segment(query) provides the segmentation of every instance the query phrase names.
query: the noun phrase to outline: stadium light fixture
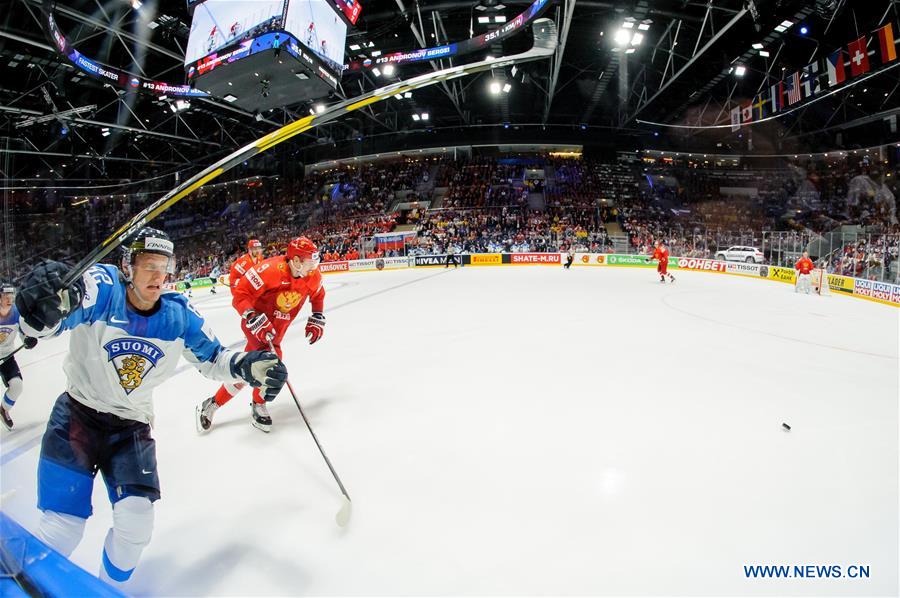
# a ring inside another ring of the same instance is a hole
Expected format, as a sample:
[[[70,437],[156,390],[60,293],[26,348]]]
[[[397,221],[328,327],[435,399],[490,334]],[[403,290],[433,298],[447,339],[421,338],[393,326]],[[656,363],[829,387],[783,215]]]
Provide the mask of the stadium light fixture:
[[[422,113],[421,115],[421,119],[424,121],[428,121],[430,117],[429,113]]]
[[[357,44],[351,44],[348,48],[352,51],[357,51],[361,49],[361,47]]]
[[[502,91],[505,93],[509,93],[511,90],[511,84],[507,83],[503,85]]]
[[[622,27],[626,29],[631,29],[634,27],[635,23],[631,20],[626,20],[625,22],[624,20]]]
[[[742,65],[737,65],[734,69],[734,75],[737,77],[742,77],[745,75],[746,71],[746,67]]]
[[[782,23],[775,27],[775,31],[780,33],[785,31],[795,24],[792,21],[788,20],[784,20]]]
[[[770,54],[768,51],[764,50],[760,50],[758,54],[762,57],[768,58],[770,55]]]
[[[641,44],[643,40],[644,36],[642,33],[637,32],[632,36],[631,41],[631,45],[633,46],[637,46]]]
[[[317,114],[321,114],[325,112],[326,108],[323,104],[320,103],[315,105],[315,110]]]
[[[491,94],[494,95],[499,95],[501,91],[501,85],[500,83],[496,81],[492,81],[490,84],[489,89]]]
[[[403,100],[403,95],[402,95],[398,93],[397,95],[396,93],[394,97],[398,100]]]
[[[635,48],[631,47],[625,50],[625,54],[631,54],[635,52]]]
[[[752,48],[758,50],[760,50],[764,48],[764,45],[761,43],[757,42],[752,44]]]
[[[495,23],[505,23],[507,19],[504,15],[495,15],[494,20]]]
[[[414,114],[416,113],[412,114],[412,119],[417,122],[420,121],[420,117],[419,114]]]
[[[481,24],[486,24],[490,22],[490,17],[488,16],[479,16],[478,19],[478,23]]]
[[[374,58],[379,56],[383,53],[379,50],[374,50],[372,51],[371,52],[371,57]]]
[[[373,68],[372,70],[373,74],[377,77],[380,77],[382,73],[378,68]]]
[[[403,97],[407,99],[411,99],[412,97],[412,93],[407,91],[408,92],[404,92]]]
[[[622,46],[627,45],[632,35],[625,29],[619,29],[616,33],[614,39],[616,44]]]
[[[142,2],[139,0],[132,0],[131,5],[134,10],[138,10],[142,7]]]
[[[227,102],[232,103],[238,98],[232,94],[226,94],[223,99]]]
[[[642,31],[646,31],[649,30],[652,21],[646,20],[638,24],[638,29]]]

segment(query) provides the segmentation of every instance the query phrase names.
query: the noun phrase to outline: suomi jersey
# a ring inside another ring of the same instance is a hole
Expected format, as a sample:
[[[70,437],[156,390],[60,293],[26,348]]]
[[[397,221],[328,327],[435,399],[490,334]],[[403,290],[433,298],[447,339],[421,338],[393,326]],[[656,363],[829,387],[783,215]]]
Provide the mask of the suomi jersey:
[[[14,304],[9,313],[5,316],[0,315],[0,358],[7,356],[16,348],[16,339],[18,338],[19,320],[19,312]]]
[[[151,424],[153,417],[152,390],[171,376],[181,355],[204,375],[214,380],[234,382],[229,366],[237,353],[222,346],[202,317],[184,296],[176,292],[164,292],[160,298],[159,310],[146,317],[128,308],[126,302],[126,286],[120,281],[118,268],[101,264],[90,268],[84,275],[85,295],[80,307],[74,310],[53,330],[35,331],[23,321],[19,324],[25,333],[31,336],[59,335],[66,330],[71,330],[70,348],[63,365],[68,381],[68,392],[74,399],[96,410]]]

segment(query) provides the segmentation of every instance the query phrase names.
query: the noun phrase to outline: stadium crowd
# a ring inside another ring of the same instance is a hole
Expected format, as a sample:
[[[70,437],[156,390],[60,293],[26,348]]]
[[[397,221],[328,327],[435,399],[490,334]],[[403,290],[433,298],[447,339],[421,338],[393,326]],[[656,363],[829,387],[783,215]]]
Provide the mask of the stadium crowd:
[[[581,251],[646,253],[659,241],[666,241],[673,255],[709,257],[732,244],[759,246],[768,254],[773,233],[805,240],[848,223],[866,232],[822,256],[834,272],[868,276],[880,269],[886,277],[896,268],[900,235],[896,214],[897,176],[875,161],[794,164],[782,169],[700,168],[657,161],[610,163],[572,158],[511,156],[502,158],[410,159],[352,164],[310,171],[302,178],[252,177],[205,187],[167,211],[156,223],[178,242],[178,278],[226,273],[232,260],[244,252],[247,238],[260,238],[269,255],[281,250],[289,239],[301,233],[315,240],[325,261],[410,253],[566,251],[571,246]],[[53,193],[27,192],[14,195],[13,252],[21,266],[45,257],[74,260],[158,196],[152,193],[66,198]],[[381,250],[371,237],[397,230],[414,231],[403,249]],[[395,210],[401,200],[417,207]]]

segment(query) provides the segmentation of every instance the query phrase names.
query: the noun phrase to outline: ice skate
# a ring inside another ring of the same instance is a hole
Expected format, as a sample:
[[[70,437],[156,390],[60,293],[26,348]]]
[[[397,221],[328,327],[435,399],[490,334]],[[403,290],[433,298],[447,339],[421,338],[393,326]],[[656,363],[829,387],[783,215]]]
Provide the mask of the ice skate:
[[[4,426],[7,430],[11,430],[14,424],[8,411],[5,407],[0,407],[0,417]]]
[[[202,434],[208,432],[211,427],[214,414],[219,406],[215,401],[213,397],[209,397],[196,407],[196,425],[198,433]]]
[[[254,403],[252,405],[252,417],[251,422],[253,426],[265,432],[270,432],[272,421],[267,409],[265,403]]]

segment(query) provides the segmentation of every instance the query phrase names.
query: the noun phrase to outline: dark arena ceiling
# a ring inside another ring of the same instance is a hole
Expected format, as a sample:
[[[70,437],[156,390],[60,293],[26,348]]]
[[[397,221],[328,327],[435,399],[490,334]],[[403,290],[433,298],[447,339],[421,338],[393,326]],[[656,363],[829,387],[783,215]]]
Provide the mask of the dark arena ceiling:
[[[513,68],[501,68],[416,91],[410,98],[389,98],[284,142],[266,158],[281,170],[303,163],[393,150],[458,145],[541,143],[569,143],[597,152],[654,148],[770,155],[867,147],[897,141],[896,115],[900,110],[900,68],[881,69],[874,38],[872,71],[883,70],[860,83],[842,87],[777,118],[734,133],[727,125],[733,107],[750,104],[776,81],[889,23],[900,22],[898,3],[887,0],[660,0],[648,1],[550,0],[543,15],[557,22],[560,46],[555,57]],[[10,0],[0,26],[0,122],[5,180],[78,180],[138,176],[201,167],[288,122],[309,114],[320,103],[328,105],[390,83],[456,64],[517,53],[530,47],[531,35],[528,29],[457,59],[401,65],[391,74],[346,69],[335,91],[262,112],[244,110],[220,98],[195,99],[176,107],[175,98],[136,92],[85,74],[57,51],[45,26],[48,9],[73,47],[99,64],[151,79],[180,85],[186,83],[184,60],[191,20],[184,0],[131,2],[124,0],[68,0],[54,5],[38,0]],[[464,40],[490,31],[529,8],[524,0],[364,0],[357,25],[348,29],[344,62]],[[491,94],[490,83],[499,83],[501,93]]]

